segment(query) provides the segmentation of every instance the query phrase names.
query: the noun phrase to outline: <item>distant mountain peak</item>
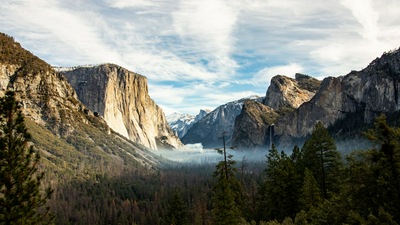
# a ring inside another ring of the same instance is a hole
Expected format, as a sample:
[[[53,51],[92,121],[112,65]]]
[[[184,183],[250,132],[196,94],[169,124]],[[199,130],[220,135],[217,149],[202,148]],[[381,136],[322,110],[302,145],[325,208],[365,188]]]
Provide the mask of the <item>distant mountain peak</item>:
[[[207,109],[200,109],[199,113],[195,116],[188,114],[184,114],[176,112],[171,114],[166,117],[168,123],[171,128],[179,138],[182,138],[193,125],[195,123],[199,121],[211,111]]]

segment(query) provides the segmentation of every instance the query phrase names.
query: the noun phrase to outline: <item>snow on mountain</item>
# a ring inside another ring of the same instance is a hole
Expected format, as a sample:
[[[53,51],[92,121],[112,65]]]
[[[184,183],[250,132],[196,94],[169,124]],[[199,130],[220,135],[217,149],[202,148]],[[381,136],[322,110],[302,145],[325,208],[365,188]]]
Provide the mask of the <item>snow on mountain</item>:
[[[188,144],[201,143],[206,148],[210,148],[219,147],[222,143],[221,139],[221,135],[224,133],[228,144],[230,144],[230,140],[232,136],[236,117],[241,113],[244,101],[249,100],[257,101],[262,103],[263,97],[255,96],[250,96],[238,100],[227,103],[218,107],[214,110],[206,115],[203,119],[192,125],[192,127],[187,131],[185,136],[181,139],[184,144]]]
[[[211,111],[209,110],[200,110],[199,114],[195,116],[188,114],[184,114],[176,112],[166,116],[167,121],[170,127],[175,133],[179,138],[182,138],[193,125],[195,123],[200,120]]]

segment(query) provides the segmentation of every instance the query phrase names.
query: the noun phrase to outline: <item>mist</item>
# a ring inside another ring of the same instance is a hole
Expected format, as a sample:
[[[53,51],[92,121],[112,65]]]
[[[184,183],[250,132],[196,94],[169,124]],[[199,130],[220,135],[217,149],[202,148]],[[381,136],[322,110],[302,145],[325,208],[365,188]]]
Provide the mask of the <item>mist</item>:
[[[162,157],[177,163],[200,164],[215,164],[219,161],[223,161],[223,155],[218,153],[215,149],[204,149],[201,143],[195,144],[188,144],[178,149],[173,151],[169,150],[159,150],[156,154]],[[233,157],[232,159],[238,162],[242,161],[243,159],[248,162],[266,162],[267,148],[265,151],[259,150],[242,150],[238,151],[227,148],[227,154],[231,154]]]

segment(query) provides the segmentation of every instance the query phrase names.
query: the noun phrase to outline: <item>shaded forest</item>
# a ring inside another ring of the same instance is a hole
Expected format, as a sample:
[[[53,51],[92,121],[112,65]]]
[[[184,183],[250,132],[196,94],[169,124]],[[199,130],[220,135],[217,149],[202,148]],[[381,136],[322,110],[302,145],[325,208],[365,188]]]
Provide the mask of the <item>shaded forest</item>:
[[[63,177],[64,182],[58,183],[52,198],[48,203],[56,217],[56,224],[398,224],[400,220],[400,154],[400,129],[387,125],[385,116],[376,119],[374,128],[364,133],[365,137],[372,141],[376,147],[353,152],[347,155],[341,155],[327,129],[321,124],[317,124],[312,134],[301,148],[295,147],[290,155],[280,151],[274,146],[266,152],[265,164],[249,162],[245,159],[235,159],[229,154],[216,165],[204,164],[205,165],[171,164],[154,170],[126,169],[117,176],[105,171],[101,174],[96,174],[90,179],[70,179]],[[51,180],[56,178],[47,177]]]

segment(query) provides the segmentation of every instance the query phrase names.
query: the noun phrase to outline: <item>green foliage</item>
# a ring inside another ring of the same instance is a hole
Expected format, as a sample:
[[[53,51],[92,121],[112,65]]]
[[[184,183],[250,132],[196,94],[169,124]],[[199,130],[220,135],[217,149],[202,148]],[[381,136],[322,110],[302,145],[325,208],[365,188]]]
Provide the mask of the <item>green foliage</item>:
[[[313,207],[317,207],[322,201],[320,191],[318,184],[314,178],[314,177],[311,171],[307,168],[306,167],[304,176],[303,185],[301,191],[300,201],[302,206],[302,209],[308,210]]]
[[[232,155],[228,154],[227,158],[220,162],[216,165],[216,169],[213,174],[217,181],[213,189],[213,195],[212,199],[213,207],[212,211],[214,224],[221,225],[229,225],[239,224],[241,217],[241,211],[239,207],[242,205],[242,188],[240,183],[237,179],[235,175],[236,171],[235,165],[236,161],[232,160]],[[224,156],[226,153],[224,151]]]
[[[378,215],[381,207],[383,207],[384,211],[392,215],[396,221],[400,221],[400,143],[400,128],[395,128],[388,126],[385,116],[379,116],[375,123],[375,129],[370,129],[365,135],[376,144],[376,148],[371,149],[367,151],[356,152],[348,157],[349,165],[348,171],[349,175],[349,188],[354,200],[354,206],[357,210],[363,216],[370,214]]]
[[[45,222],[52,219],[47,217],[48,209],[44,210],[43,214],[39,213],[38,209],[45,205],[46,201],[50,196],[53,191],[49,188],[43,191],[41,185],[44,173],[37,173],[40,157],[29,142],[31,137],[26,128],[24,122],[24,118],[21,112],[19,103],[15,100],[13,92],[6,92],[6,96],[0,99],[0,220],[1,224],[35,224]]]
[[[175,225],[184,225],[188,224],[188,214],[187,207],[185,203],[182,198],[181,194],[177,191],[176,190],[171,201],[170,200],[170,204],[167,216],[168,218],[168,224]]]
[[[270,148],[267,158],[266,179],[261,189],[260,194],[261,201],[259,211],[260,219],[267,220],[275,219],[282,220],[288,216],[293,216],[299,211],[299,192],[301,185],[301,179],[296,168],[295,162],[282,151],[281,155],[273,144],[271,150]]]
[[[312,173],[319,186],[323,198],[327,199],[339,191],[341,176],[342,165],[340,153],[337,151],[336,146],[333,139],[330,135],[328,131],[320,121],[316,125],[312,133],[310,138],[306,141],[302,149],[302,154],[303,164],[304,168],[308,168]]]

